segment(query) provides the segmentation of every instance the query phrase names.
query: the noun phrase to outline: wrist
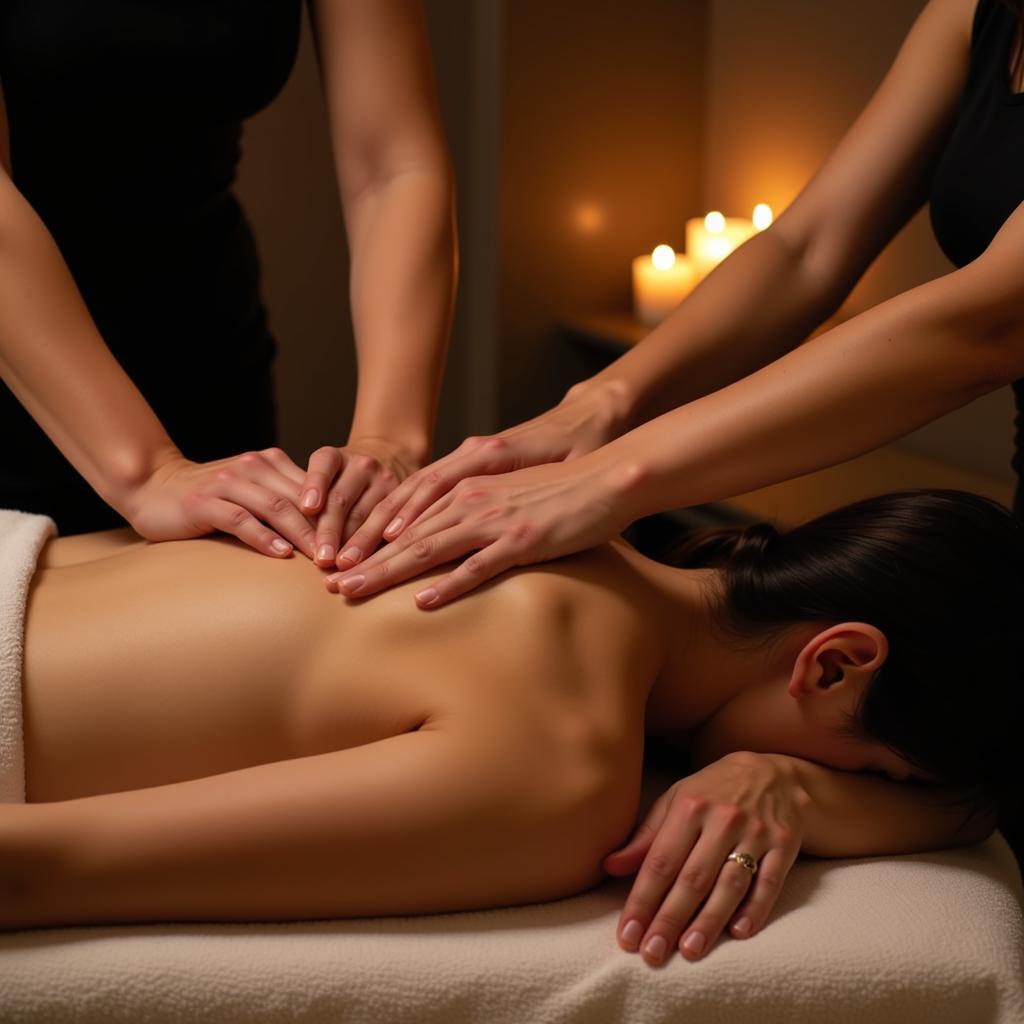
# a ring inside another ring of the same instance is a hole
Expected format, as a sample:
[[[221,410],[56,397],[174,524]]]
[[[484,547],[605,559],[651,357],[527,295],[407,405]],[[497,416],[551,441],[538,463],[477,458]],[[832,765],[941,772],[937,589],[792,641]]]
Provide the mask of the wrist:
[[[620,377],[606,376],[601,374],[573,385],[567,390],[560,404],[570,404],[581,402],[589,405],[601,422],[600,426],[607,439],[611,440],[630,429],[636,406],[635,397],[627,381]]]
[[[345,444],[358,447],[362,442],[374,449],[384,448],[410,472],[422,467],[429,461],[431,452],[431,440],[429,435],[414,432],[402,433],[362,428],[353,425]]]
[[[99,491],[103,499],[130,522],[137,507],[139,494],[159,470],[170,462],[182,459],[182,452],[167,438],[166,442],[151,448],[127,447],[111,452],[107,457],[103,482]]]

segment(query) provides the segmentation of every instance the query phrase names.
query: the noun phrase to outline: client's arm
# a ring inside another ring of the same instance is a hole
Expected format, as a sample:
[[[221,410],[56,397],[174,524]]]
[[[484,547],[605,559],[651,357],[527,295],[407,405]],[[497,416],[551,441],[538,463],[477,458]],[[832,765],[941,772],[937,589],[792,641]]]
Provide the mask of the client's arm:
[[[626,806],[610,773],[550,773],[551,764],[508,772],[514,745],[426,727],[370,744],[166,785],[47,803],[0,806],[0,928],[176,920],[277,920],[441,912],[547,900],[577,893],[601,880],[601,854],[627,830],[636,805]]]
[[[917,852],[980,841],[990,834],[995,824],[987,813],[974,814],[947,788],[901,783],[835,770],[791,756],[738,752],[726,756],[676,783],[655,802],[629,842],[605,858],[605,869],[617,876],[639,871],[620,917],[619,936],[624,949],[641,949],[648,960],[656,963],[677,945],[688,958],[697,959],[713,946],[726,925],[734,937],[747,938],[763,927],[799,852],[828,857],[853,857]],[[725,860],[734,851],[747,852],[760,863],[754,877]],[[663,941],[661,956],[647,953],[647,943],[659,936]]]

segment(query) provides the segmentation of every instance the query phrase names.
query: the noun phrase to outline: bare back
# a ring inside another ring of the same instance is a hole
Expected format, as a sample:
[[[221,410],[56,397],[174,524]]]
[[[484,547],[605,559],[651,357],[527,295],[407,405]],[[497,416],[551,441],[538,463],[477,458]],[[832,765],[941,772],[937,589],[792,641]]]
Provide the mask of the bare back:
[[[639,777],[645,701],[663,654],[661,605],[619,544],[530,569],[510,572],[462,601],[426,614],[411,599],[422,578],[358,604],[325,592],[320,571],[302,557],[279,561],[259,556],[226,537],[151,545],[112,534],[51,541],[34,582],[27,615],[24,685],[28,800],[51,801],[181,781],[255,765],[354,747],[418,729],[455,729],[508,749],[511,768],[528,764],[539,773],[576,772],[596,762]]]

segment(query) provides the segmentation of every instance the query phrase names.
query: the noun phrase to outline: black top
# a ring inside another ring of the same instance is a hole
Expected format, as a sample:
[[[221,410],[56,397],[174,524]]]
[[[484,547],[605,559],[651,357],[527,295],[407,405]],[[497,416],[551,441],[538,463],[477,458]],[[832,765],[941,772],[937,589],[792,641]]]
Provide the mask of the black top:
[[[0,4],[0,74],[7,105],[14,181],[51,231],[106,342],[149,400],[187,457],[206,460],[273,443],[275,431],[269,372],[274,350],[259,295],[259,270],[253,236],[231,188],[239,159],[242,121],[268,104],[285,83],[294,61],[301,15],[300,0],[3,0]],[[0,395],[0,504],[54,513],[63,533],[115,523],[4,387]]]
[[[931,184],[930,218],[938,242],[950,260],[959,268],[980,256],[1009,216],[1024,199],[1024,93],[1013,93],[1009,70],[1018,19],[1000,0],[979,0],[973,22],[969,70],[957,117]],[[1017,412],[1014,467],[1019,478],[1014,511],[1024,516],[1024,488],[1019,484],[1024,472],[1024,380],[1014,383]]]

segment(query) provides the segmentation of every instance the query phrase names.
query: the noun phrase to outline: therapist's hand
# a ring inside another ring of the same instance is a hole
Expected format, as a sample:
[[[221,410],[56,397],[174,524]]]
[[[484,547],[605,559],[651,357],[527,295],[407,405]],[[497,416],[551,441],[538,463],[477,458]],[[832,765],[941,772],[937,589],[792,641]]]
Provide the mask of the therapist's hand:
[[[445,576],[414,596],[420,608],[437,608],[462,595],[509,568],[548,560],[593,546],[616,536],[629,521],[623,514],[624,502],[620,500],[629,487],[629,471],[624,467],[609,467],[595,453],[574,461],[530,467],[506,475],[465,478],[425,512],[415,524],[404,531],[399,538],[347,572],[327,576],[327,587],[351,597],[366,597],[475,551]]]
[[[298,508],[303,472],[281,449],[273,448],[205,463],[195,463],[174,452],[161,462],[157,469],[130,494],[120,510],[138,534],[152,541],[193,538],[218,531],[231,534],[259,552],[274,557],[288,557],[294,548],[308,557],[313,557],[314,527]]]
[[[393,540],[428,508],[465,478],[506,473],[532,466],[571,460],[595,450],[614,438],[622,425],[621,398],[611,385],[596,386],[586,382],[570,389],[558,405],[537,417],[494,435],[467,438],[454,451],[413,473],[378,504],[364,524],[349,537],[337,560],[338,569],[348,569],[376,550],[382,539]]]
[[[612,876],[638,873],[619,920],[617,935],[621,948],[640,953],[648,963],[656,965],[669,958],[677,947],[687,960],[698,960],[712,948],[725,928],[736,938],[749,938],[763,927],[800,849],[809,799],[788,757],[742,752],[727,755],[675,784],[655,802],[627,845],[605,857],[604,867]],[[748,853],[759,863],[756,875],[726,858],[735,851]]]
[[[301,507],[304,514],[316,517],[315,562],[322,567],[333,568],[339,549],[366,520],[376,506],[422,464],[422,459],[399,444],[386,438],[372,437],[351,438],[344,447],[323,446],[311,454],[301,490]]]

